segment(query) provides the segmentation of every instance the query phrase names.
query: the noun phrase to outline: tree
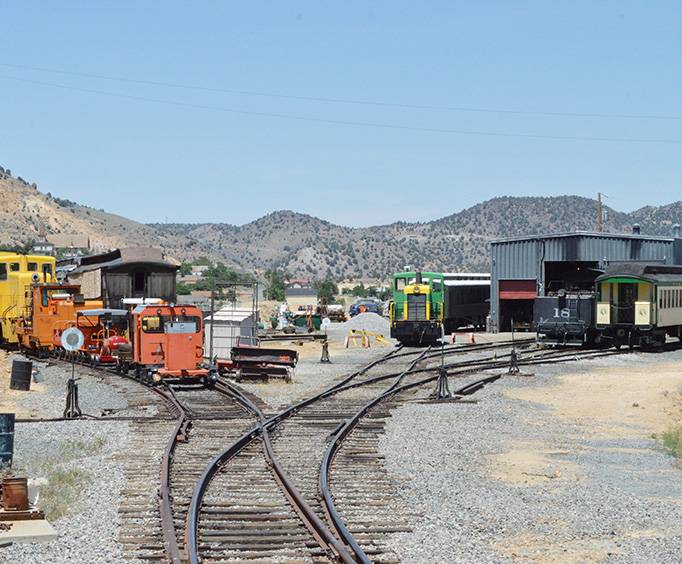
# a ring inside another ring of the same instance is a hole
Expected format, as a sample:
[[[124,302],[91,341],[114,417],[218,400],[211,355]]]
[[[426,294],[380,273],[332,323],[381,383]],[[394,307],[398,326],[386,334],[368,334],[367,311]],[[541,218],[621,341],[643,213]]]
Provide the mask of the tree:
[[[328,304],[334,303],[336,296],[338,292],[338,288],[336,284],[331,278],[328,278],[324,280],[319,280],[314,282],[313,286],[317,291],[319,299],[324,300]]]
[[[282,302],[285,300],[285,294],[286,280],[288,276],[284,271],[277,269],[270,269],[265,272],[265,277],[267,285],[265,292],[266,299]]]
[[[180,274],[183,276],[187,276],[191,274],[192,270],[192,265],[191,263],[183,262],[180,267]]]
[[[178,282],[176,285],[176,291],[177,295],[190,295],[193,288],[191,285],[182,282]]]

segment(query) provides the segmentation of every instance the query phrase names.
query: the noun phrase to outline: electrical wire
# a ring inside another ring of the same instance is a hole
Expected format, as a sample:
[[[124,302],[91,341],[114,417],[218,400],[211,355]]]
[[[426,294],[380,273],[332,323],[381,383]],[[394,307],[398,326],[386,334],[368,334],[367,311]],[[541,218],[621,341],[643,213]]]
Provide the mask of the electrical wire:
[[[529,115],[560,117],[583,117],[617,119],[682,120],[682,116],[676,115],[636,114],[624,114],[546,111],[524,110],[459,106],[447,106],[420,104],[410,104],[384,101],[312,96],[292,95],[247,90],[229,89],[151,80],[146,80],[73,71],[13,64],[0,62],[1,67],[43,72],[95,79],[137,84],[210,92],[294,100],[357,105],[365,105],[409,109],[443,111],[521,115]]]
[[[123,94],[94,89],[78,87],[4,75],[0,75],[0,79],[12,80],[25,83],[130,100],[229,113],[239,115],[256,116],[334,125],[378,128],[408,131],[438,133],[460,135],[497,137],[504,138],[520,138],[571,141],[606,142],[654,144],[682,144],[682,139],[615,137],[558,135],[484,131],[412,126],[376,122],[341,120],[279,113],[250,111],[231,108],[134,95]]]

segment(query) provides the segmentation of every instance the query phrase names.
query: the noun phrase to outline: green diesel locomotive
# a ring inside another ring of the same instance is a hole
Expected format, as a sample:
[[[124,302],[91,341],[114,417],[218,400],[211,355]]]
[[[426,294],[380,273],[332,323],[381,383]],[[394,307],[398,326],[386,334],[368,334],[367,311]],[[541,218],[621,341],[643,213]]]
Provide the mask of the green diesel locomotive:
[[[437,342],[443,335],[451,333],[462,327],[472,327],[475,331],[484,328],[489,310],[490,286],[490,275],[481,273],[442,273],[413,271],[393,274],[392,287],[393,297],[390,309],[391,336],[406,346],[428,346]]]

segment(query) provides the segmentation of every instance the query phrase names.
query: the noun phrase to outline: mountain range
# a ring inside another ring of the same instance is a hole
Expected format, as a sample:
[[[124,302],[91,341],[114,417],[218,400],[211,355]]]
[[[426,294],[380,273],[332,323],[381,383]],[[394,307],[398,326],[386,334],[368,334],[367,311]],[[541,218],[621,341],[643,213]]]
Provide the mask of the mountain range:
[[[336,225],[312,216],[291,211],[277,211],[240,226],[224,223],[139,223],[117,215],[82,205],[39,191],[38,187],[0,167],[0,196],[4,204],[0,211],[0,246],[23,244],[53,233],[75,233],[88,235],[93,250],[140,245],[158,246],[175,259],[188,261],[203,256],[241,270],[250,271],[280,268],[295,276],[318,278],[329,276],[335,279],[381,279],[408,264],[426,270],[488,270],[488,243],[499,238],[580,230],[594,231],[596,226],[597,204],[595,200],[577,196],[531,197],[497,197],[433,221],[416,223],[398,221],[392,224],[359,228]],[[642,234],[671,236],[673,224],[682,220],[682,201],[663,206],[647,206],[626,214],[606,207],[605,231],[616,233],[630,232],[634,223],[640,224]],[[451,196],[451,207],[457,207],[456,193]]]

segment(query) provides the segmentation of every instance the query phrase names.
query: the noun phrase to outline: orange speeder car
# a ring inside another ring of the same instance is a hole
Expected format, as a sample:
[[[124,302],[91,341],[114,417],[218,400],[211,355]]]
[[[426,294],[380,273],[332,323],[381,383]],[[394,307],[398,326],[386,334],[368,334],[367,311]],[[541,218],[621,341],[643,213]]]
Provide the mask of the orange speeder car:
[[[138,305],[131,311],[130,328],[130,338],[132,347],[130,359],[121,358],[123,371],[133,368],[138,378],[148,381],[159,382],[166,379],[171,379],[201,381],[210,387],[216,380],[218,371],[204,364],[202,311],[194,305],[172,305],[164,303]]]

